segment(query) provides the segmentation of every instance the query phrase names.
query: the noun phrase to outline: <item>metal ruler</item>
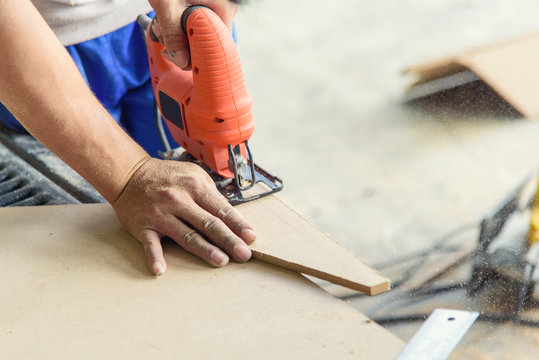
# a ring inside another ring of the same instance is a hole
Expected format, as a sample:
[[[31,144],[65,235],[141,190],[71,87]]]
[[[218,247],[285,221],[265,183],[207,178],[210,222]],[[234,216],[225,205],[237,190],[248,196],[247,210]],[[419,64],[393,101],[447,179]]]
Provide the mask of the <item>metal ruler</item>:
[[[464,335],[479,315],[479,313],[459,310],[441,309],[435,309],[398,357],[397,360],[443,360],[447,358]]]

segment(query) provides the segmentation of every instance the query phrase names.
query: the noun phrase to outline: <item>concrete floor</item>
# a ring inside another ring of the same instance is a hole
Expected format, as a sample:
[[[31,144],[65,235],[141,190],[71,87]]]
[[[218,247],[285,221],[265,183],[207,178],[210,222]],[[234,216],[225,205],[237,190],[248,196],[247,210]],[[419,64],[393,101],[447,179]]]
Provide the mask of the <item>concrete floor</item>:
[[[321,228],[372,264],[418,249],[426,248],[441,236],[463,224],[477,222],[529,173],[537,167],[539,160],[539,122],[520,118],[499,118],[423,110],[405,105],[401,100],[407,85],[413,80],[402,75],[400,71],[410,65],[477,46],[539,31],[539,2],[528,0],[513,2],[501,0],[432,0],[372,1],[342,0],[334,3],[318,0],[250,0],[240,11],[237,18],[241,54],[249,90],[254,98],[257,129],[251,142],[256,161],[266,169],[282,177],[286,186],[281,197]],[[539,330],[512,330],[515,335],[528,334],[523,344],[533,359],[537,353]],[[463,352],[453,358],[513,358],[511,347],[502,347],[495,354]],[[498,343],[506,336],[506,330],[486,330],[479,325],[474,336]],[[396,329],[396,333],[406,339],[410,333]]]

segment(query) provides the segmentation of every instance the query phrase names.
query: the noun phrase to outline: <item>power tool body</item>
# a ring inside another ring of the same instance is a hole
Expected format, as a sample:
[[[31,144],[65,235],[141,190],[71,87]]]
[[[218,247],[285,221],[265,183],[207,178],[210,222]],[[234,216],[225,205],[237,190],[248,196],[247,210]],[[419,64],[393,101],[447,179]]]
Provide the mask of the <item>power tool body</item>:
[[[232,35],[216,13],[207,7],[199,6],[191,6],[182,14],[182,26],[189,42],[191,70],[182,70],[164,57],[161,52],[165,49],[152,31],[149,18],[142,14],[138,21],[145,30],[151,79],[157,108],[158,123],[162,117],[173,138],[182,149],[170,150],[163,154],[165,158],[195,162],[204,168],[214,180],[221,193],[233,204],[249,201],[282,190],[282,181],[256,165],[249,147],[248,141],[253,133],[255,125],[252,109],[252,99],[246,88],[239,55]],[[167,136],[161,131],[161,138]],[[161,141],[168,143],[165,138]]]

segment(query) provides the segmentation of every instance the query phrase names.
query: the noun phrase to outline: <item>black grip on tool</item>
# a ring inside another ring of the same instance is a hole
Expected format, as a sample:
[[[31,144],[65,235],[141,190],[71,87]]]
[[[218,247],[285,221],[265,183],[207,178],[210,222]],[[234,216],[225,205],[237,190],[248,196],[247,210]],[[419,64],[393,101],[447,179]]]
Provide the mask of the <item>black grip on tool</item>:
[[[150,39],[154,42],[159,42],[159,40],[157,36],[155,34],[153,30],[153,26],[149,26],[148,31],[149,31],[149,35]]]
[[[151,22],[152,20],[148,15],[144,14],[141,14],[137,17],[136,21],[139,26],[144,29],[146,29]]]
[[[205,8],[211,10],[211,9],[205,6],[197,5],[195,6],[191,6],[189,7],[183,12],[181,20],[182,26],[182,28],[185,34],[187,34],[186,25],[187,25],[187,21],[190,15],[196,10],[201,8]]]
[[[149,31],[149,35],[150,39],[154,42],[158,42],[159,40],[155,34],[153,30],[153,26],[149,26],[154,20],[149,17],[145,14],[142,14],[137,17],[137,24],[139,25],[143,32],[148,31]]]

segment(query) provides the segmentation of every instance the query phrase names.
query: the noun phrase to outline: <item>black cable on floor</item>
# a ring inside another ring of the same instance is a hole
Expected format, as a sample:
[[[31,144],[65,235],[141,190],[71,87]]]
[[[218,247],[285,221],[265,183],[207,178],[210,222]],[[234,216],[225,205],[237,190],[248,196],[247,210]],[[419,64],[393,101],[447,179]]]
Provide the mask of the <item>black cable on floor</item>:
[[[402,256],[396,260],[393,260],[383,263],[374,264],[374,268],[379,269],[383,269],[392,266],[397,266],[403,263],[405,263],[415,258],[419,258],[414,264],[410,266],[400,278],[392,283],[391,289],[394,290],[410,279],[414,274],[428,259],[431,254],[442,249],[446,242],[466,231],[470,230],[478,226],[476,222],[463,225],[453,230],[452,230],[435,241],[434,245],[427,249],[414,253]],[[344,300],[349,300],[355,298],[365,296],[361,293],[354,293],[338,297]],[[388,301],[392,302],[404,297],[408,296],[408,294],[401,294],[395,298]],[[462,285],[458,284],[454,287],[462,287]],[[412,289],[411,291],[419,290],[417,289]]]
[[[374,268],[382,270],[385,268],[393,267],[407,262],[420,257],[425,257],[442,248],[445,243],[455,237],[467,231],[478,227],[480,225],[476,222],[468,223],[458,227],[441,236],[441,237],[434,241],[434,243],[430,248],[425,249],[388,260],[383,262],[375,263],[373,265]]]
[[[376,305],[365,311],[365,314],[370,317],[372,317],[381,309],[386,307],[392,303],[407,299],[412,303],[416,303],[425,300],[422,298],[433,296],[442,293],[446,292],[459,290],[463,290],[467,289],[468,283],[460,283],[446,286],[423,288],[418,288],[396,294],[393,297],[380,302]]]
[[[453,238],[467,231],[477,227],[477,223],[470,223],[459,227],[453,230],[446,234],[436,241],[434,245],[430,248],[419,253],[418,256],[420,257],[417,262],[408,268],[401,278],[393,282],[392,289],[398,288],[412,277],[419,268],[425,264],[429,257],[431,255],[435,252],[440,250],[445,244],[447,242]]]

